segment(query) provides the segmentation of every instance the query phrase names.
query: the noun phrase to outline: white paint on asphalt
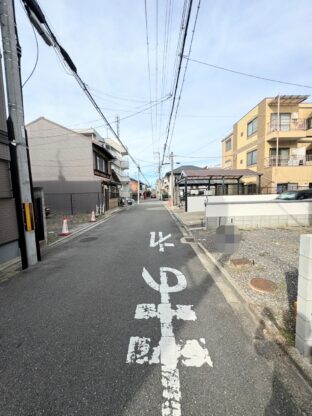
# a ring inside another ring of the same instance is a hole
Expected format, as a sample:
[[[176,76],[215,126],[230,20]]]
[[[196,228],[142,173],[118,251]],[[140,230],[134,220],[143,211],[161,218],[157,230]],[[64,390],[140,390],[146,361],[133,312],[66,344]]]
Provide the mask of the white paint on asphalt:
[[[166,235],[168,236],[163,237],[163,233],[161,232],[157,233],[159,234],[158,241],[156,241],[156,233],[154,232],[150,232],[151,235],[150,240],[150,247],[153,248],[159,246],[159,250],[160,252],[164,252],[164,247],[174,247],[174,244],[172,243],[164,242],[167,240],[171,237],[171,234]]]
[[[200,367],[206,364],[213,368],[213,364],[208,352],[204,337],[199,340],[189,340],[176,342],[173,331],[173,318],[192,321],[197,319],[195,311],[192,309],[194,305],[178,305],[174,308],[170,302],[170,293],[176,293],[185,289],[187,285],[185,276],[179,271],[175,269],[167,267],[160,267],[160,284],[156,282],[147,270],[143,268],[142,276],[146,283],[153,289],[161,293],[161,304],[140,304],[136,306],[135,319],[149,319],[156,318],[160,320],[161,330],[161,338],[158,346],[152,347],[150,338],[138,337],[131,337],[130,339],[127,357],[127,363],[131,364],[135,363],[140,364],[156,364],[161,363],[163,393],[162,402],[162,416],[181,416],[181,398],[180,379],[178,365],[179,361],[184,366]],[[168,273],[174,274],[176,280],[176,284],[170,287]]]

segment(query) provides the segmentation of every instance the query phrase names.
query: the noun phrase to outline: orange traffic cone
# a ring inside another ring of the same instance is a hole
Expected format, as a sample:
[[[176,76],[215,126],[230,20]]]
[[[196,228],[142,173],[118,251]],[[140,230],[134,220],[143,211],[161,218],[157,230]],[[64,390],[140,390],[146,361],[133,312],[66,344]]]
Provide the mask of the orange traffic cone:
[[[91,217],[90,222],[96,222],[96,219],[94,209],[91,214]]]
[[[63,220],[62,232],[58,234],[60,235],[58,236],[67,236],[71,234],[69,231],[67,222],[67,218],[65,217]]]

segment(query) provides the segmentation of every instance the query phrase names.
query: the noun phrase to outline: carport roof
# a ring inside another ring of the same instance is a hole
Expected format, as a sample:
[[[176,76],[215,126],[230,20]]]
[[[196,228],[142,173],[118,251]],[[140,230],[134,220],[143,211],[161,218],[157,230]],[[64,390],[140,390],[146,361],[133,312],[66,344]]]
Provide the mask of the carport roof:
[[[184,178],[191,179],[223,179],[221,178],[230,179],[239,179],[245,176],[261,176],[262,174],[249,169],[233,169],[211,168],[206,169],[192,170],[185,170],[181,172],[181,176],[180,180],[183,180]]]

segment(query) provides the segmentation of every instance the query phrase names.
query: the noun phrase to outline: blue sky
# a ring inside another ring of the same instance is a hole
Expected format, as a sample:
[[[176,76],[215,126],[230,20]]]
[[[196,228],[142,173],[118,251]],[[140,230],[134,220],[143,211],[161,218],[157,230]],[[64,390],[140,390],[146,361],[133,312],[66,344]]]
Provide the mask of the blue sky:
[[[97,101],[110,121],[114,122],[116,114],[121,118],[120,135],[132,154],[142,166],[142,170],[148,179],[154,182],[156,177],[158,152],[162,152],[170,106],[170,100],[152,109],[153,129],[150,110],[133,117],[124,119],[148,105],[150,100],[145,23],[144,0],[95,0],[87,2],[80,0],[40,0],[40,4],[59,41],[68,52],[77,66],[79,74],[91,89]],[[296,1],[292,0],[246,0],[216,1],[202,0],[192,49],[191,58],[253,74],[308,85],[312,84],[311,22],[312,6],[311,0]],[[220,140],[231,131],[233,123],[265,97],[280,94],[310,94],[311,90],[307,88],[295,87],[248,78],[189,62],[171,148],[180,164],[217,165],[220,161],[221,148]],[[104,137],[111,136],[103,124],[96,112],[76,83],[73,77],[65,72],[54,51],[39,38],[39,62],[34,74],[24,88],[24,100],[26,123],[42,115],[67,127],[78,128],[96,127]],[[170,0],[158,0],[158,27],[156,0],[147,0],[147,10],[149,34],[152,100],[160,99],[170,93],[173,78],[179,29],[183,5],[183,0],[172,0],[172,19],[167,46],[167,58],[163,64],[166,9]],[[22,63],[22,75],[25,80],[32,69],[36,56],[36,44],[31,26],[20,3],[16,2],[19,34],[23,52]],[[192,27],[197,1],[195,1],[191,23]],[[129,174],[134,175],[136,170],[132,167]]]

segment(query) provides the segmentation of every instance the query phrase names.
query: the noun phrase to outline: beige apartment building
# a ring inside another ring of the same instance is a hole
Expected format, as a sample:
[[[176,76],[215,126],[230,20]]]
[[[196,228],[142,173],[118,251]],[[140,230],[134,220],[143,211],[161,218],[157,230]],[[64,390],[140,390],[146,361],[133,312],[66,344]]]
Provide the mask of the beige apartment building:
[[[265,98],[238,121],[234,124],[232,133],[222,140],[222,168],[251,169],[258,173],[262,173],[262,186],[264,191],[278,191],[300,187],[312,188],[312,103],[306,102],[309,96],[303,95],[283,95],[273,98]],[[256,178],[251,177],[243,181],[251,187],[256,186]]]

